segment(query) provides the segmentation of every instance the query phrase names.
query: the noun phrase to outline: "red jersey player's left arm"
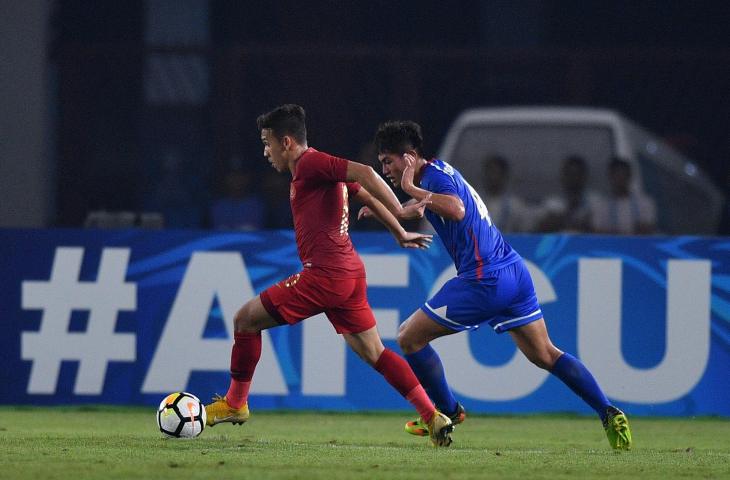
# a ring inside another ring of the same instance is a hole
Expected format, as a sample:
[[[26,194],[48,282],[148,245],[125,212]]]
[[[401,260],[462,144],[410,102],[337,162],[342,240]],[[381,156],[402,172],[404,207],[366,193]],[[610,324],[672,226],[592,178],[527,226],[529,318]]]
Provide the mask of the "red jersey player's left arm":
[[[378,200],[381,205],[385,208],[398,220],[407,220],[423,217],[423,211],[422,206],[431,201],[427,198],[420,202],[409,205],[401,205],[397,198],[391,189],[381,177],[376,173],[372,167],[356,162],[348,161],[347,168],[347,182],[358,182],[364,189]]]
[[[361,187],[353,197],[365,205],[380,222],[388,229],[398,242],[401,247],[406,248],[420,248],[424,249],[429,248],[432,240],[432,235],[406,231],[384,205],[369,193],[365,188]]]

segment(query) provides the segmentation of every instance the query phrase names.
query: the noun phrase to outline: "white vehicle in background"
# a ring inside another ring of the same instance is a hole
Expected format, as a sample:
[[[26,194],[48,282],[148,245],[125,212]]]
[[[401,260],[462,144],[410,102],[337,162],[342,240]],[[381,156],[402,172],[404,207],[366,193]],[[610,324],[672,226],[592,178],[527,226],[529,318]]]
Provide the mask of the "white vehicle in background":
[[[482,165],[487,156],[497,154],[504,156],[511,166],[511,190],[529,202],[537,203],[550,194],[560,191],[560,170],[563,159],[572,153],[584,157],[589,167],[589,188],[605,194],[608,186],[606,170],[608,160],[613,156],[619,156],[631,163],[633,172],[633,187],[650,195],[656,201],[659,232],[667,234],[715,234],[724,200],[723,195],[693,161],[672,148],[657,137],[614,111],[604,109],[561,107],[513,107],[509,108],[483,108],[464,111],[452,124],[440,148],[439,157],[455,166],[478,191],[482,189]]]

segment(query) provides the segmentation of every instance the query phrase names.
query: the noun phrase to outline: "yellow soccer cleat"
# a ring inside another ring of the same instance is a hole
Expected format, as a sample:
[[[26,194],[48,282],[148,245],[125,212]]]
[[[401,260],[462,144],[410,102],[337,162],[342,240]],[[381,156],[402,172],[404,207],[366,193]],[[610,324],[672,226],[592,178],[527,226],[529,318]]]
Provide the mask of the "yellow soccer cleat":
[[[613,449],[620,450],[630,450],[633,442],[632,436],[627,417],[622,411],[615,407],[609,407],[607,411],[607,416],[603,423],[604,429],[610,444]]]
[[[451,434],[454,427],[450,418],[440,412],[436,411],[428,424],[428,434],[434,447],[448,447],[452,442]]]
[[[241,425],[249,419],[250,414],[247,402],[239,409],[232,408],[227,402],[226,397],[215,395],[211,404],[205,405],[206,415],[207,415],[206,424],[211,427],[221,423],[231,423]]]
[[[405,430],[408,434],[419,436],[429,436],[428,427],[426,423],[419,417],[406,423]],[[464,407],[459,403],[457,403],[457,409],[455,413],[449,417],[454,427],[459,424],[463,423],[466,418],[466,413]]]

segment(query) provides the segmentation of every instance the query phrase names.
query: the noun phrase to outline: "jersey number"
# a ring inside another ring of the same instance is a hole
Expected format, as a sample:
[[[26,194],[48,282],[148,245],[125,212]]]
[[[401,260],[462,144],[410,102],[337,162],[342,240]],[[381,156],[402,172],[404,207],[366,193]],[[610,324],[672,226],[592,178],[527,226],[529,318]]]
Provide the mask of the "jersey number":
[[[343,183],[342,188],[343,206],[341,218],[340,229],[339,231],[340,235],[348,235],[349,219],[349,210],[348,191],[347,186]]]
[[[487,221],[487,222],[490,227],[492,226],[492,222],[488,212],[488,210],[482,199],[480,197],[470,184],[465,181],[466,186],[467,186],[474,201],[477,207],[477,209],[481,218]]]

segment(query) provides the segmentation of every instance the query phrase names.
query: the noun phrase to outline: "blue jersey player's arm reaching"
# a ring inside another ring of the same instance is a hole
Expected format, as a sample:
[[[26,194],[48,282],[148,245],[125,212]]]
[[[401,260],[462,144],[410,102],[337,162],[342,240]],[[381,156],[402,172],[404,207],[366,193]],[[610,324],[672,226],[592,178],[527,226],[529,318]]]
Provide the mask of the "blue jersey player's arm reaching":
[[[575,357],[558,349],[550,340],[530,275],[521,257],[504,239],[491,220],[487,208],[477,193],[453,166],[438,159],[426,160],[422,152],[422,137],[420,125],[409,121],[385,122],[378,128],[375,138],[382,173],[396,187],[400,187],[415,200],[426,204],[425,214],[452,258],[457,270],[457,276],[451,279],[404,322],[399,330],[398,343],[419,380],[440,411],[450,416],[455,424],[464,421],[465,411],[455,399],[446,380],[440,358],[429,343],[436,338],[472,329],[486,322],[498,333],[508,332],[517,346],[531,362],[555,375],[597,412],[601,419],[612,448],[630,450],[632,439],[626,416],[609,401],[588,369]],[[406,425],[406,431],[418,435],[428,434],[419,419]]]

